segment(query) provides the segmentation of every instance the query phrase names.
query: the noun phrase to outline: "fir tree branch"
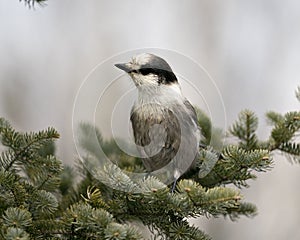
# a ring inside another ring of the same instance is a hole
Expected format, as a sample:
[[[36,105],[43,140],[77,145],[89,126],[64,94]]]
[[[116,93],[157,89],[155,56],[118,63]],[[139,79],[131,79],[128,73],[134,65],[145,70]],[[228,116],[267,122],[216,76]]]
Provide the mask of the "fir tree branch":
[[[273,111],[270,111],[266,113],[267,120],[270,126],[271,125],[275,125],[279,123],[284,121],[284,117],[280,114]]]
[[[59,138],[58,132],[53,128],[48,128],[47,130],[38,132],[38,133],[23,134],[16,132],[10,127],[4,129],[0,132],[2,144],[11,148],[14,152],[14,156],[11,160],[9,164],[5,168],[6,171],[10,170],[14,163],[18,161],[25,161],[31,157],[34,153],[36,154],[39,149],[44,145],[53,140]]]
[[[245,110],[240,113],[237,121],[233,124],[231,129],[229,131],[231,134],[239,139],[239,146],[245,149],[245,150],[249,150],[256,149],[257,147],[258,142],[256,134],[256,132],[258,125],[258,120],[257,116],[251,111],[249,110]]]
[[[211,141],[212,135],[212,125],[211,121],[207,115],[200,109],[196,107],[195,108],[196,112],[199,126],[201,126],[201,133],[203,137],[202,144],[209,145]]]
[[[246,180],[253,179],[256,177],[252,172],[254,171],[263,172],[271,169],[272,164],[272,160],[270,156],[268,150],[255,150],[247,151],[243,149],[233,145],[225,147],[223,151],[222,156],[218,161],[215,166],[209,174],[205,177],[197,180],[197,181],[204,186],[209,187],[225,184],[229,184],[232,183],[239,187],[242,186],[248,186]]]
[[[22,206],[26,200],[27,195],[26,190],[25,183],[21,182],[21,178],[13,173],[5,171],[2,169],[0,169],[0,190],[1,194],[0,199],[0,215],[7,207],[8,206]]]
[[[282,120],[277,122],[273,129],[271,133],[272,140],[274,141],[274,144],[270,146],[270,149],[273,150],[280,148],[282,144],[285,144],[292,140],[292,139],[295,135],[300,129],[300,112],[295,111],[293,112],[289,112],[285,114]]]
[[[135,159],[121,153],[113,141],[103,141],[100,132],[87,124],[81,126],[82,135],[81,142],[88,155],[97,161],[102,157],[97,148],[99,141],[118,165],[111,163],[102,168],[86,168],[87,162],[81,164],[81,180],[75,185],[75,176],[70,168],[63,169],[60,161],[53,156],[54,151],[53,142],[59,135],[53,128],[36,133],[20,133],[14,130],[6,120],[0,118],[0,140],[6,148],[0,155],[0,239],[106,239],[127,240],[142,239],[141,234],[129,222],[139,221],[146,225],[152,233],[153,239],[196,239],[207,240],[211,238],[203,232],[189,223],[187,219],[202,216],[224,216],[234,220],[242,216],[253,217],[257,211],[255,205],[242,201],[242,197],[238,189],[225,187],[226,184],[233,184],[238,187],[247,186],[247,180],[256,178],[255,172],[266,171],[272,167],[273,160],[269,155],[276,150],[287,154],[295,159],[299,159],[300,151],[299,139],[300,123],[300,112],[296,111],[283,114],[268,112],[267,117],[273,128],[269,141],[260,142],[256,135],[258,120],[253,112],[245,109],[229,131],[236,137],[238,144],[225,146],[219,155],[211,146],[201,147],[199,160],[195,168],[184,175],[178,182],[174,193],[170,193],[169,187],[154,177],[146,177],[141,180],[132,179],[130,173],[122,171],[120,167],[133,171],[145,172]],[[203,113],[198,113],[203,136],[203,143],[208,144],[216,137],[221,141],[221,135],[215,134],[210,119]],[[97,144],[91,142],[90,134],[96,135]],[[295,94],[300,101],[300,87]],[[89,157],[84,157],[85,161],[90,161]]]
[[[46,1],[48,0],[23,0],[25,2],[25,6],[26,4],[29,8],[34,7],[36,3],[41,6],[44,6]],[[22,2],[22,0],[18,0],[20,1],[18,2]]]
[[[8,208],[4,213],[3,218],[4,222],[2,223],[7,227],[11,227],[24,228],[29,226],[32,224],[32,220],[31,213],[28,211],[23,209],[17,208]]]

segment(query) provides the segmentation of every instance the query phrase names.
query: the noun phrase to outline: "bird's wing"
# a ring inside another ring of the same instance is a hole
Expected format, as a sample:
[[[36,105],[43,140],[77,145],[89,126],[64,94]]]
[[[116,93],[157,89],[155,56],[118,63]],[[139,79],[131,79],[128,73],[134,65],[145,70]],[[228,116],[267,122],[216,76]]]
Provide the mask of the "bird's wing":
[[[176,155],[173,160],[174,170],[174,176],[176,180],[184,173],[193,165],[195,164],[198,157],[198,148],[201,136],[200,130],[195,109],[186,98],[183,105],[179,105],[175,108],[174,112],[175,112],[177,116],[180,116],[180,112],[184,114],[179,118],[181,123],[181,139],[180,146],[178,150]]]
[[[182,174],[190,166],[196,155],[195,150],[197,147],[198,141],[198,128],[195,121],[196,117],[196,114],[191,104],[188,102],[183,105],[181,104],[173,104],[169,106],[157,106],[159,109],[159,114],[152,114],[145,116],[136,111],[132,111],[131,118],[135,141],[137,145],[143,146],[148,158],[143,159],[143,163],[148,171],[158,170],[166,165],[175,158],[172,171],[176,171],[173,169],[186,169],[178,171]]]
[[[147,116],[142,115],[137,111],[132,111],[131,117],[131,121],[134,135],[135,143],[139,146],[143,147],[142,149],[148,157],[143,159],[143,163],[147,170],[150,171],[156,170],[161,168],[170,162],[176,153],[176,148],[177,150],[180,143],[180,127],[178,122],[174,114],[170,109],[166,108],[159,108],[159,114],[151,114]]]
[[[194,121],[197,125],[197,123],[198,121],[196,112],[194,108],[190,102],[186,99],[185,98],[184,104],[188,111],[191,117]]]
[[[199,125],[198,124],[198,120],[197,115],[195,109],[190,102],[186,99],[185,98],[184,104],[188,111],[194,122],[197,127],[197,134],[199,146],[201,145],[200,142],[201,137],[202,137],[201,133],[201,129]]]

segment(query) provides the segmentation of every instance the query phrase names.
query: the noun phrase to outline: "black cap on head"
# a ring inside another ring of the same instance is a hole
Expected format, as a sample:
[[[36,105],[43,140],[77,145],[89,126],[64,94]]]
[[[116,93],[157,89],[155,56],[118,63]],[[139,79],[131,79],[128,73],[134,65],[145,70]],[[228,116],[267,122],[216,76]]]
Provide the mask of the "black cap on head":
[[[170,84],[178,81],[169,64],[162,58],[152,54],[149,54],[149,61],[146,63],[140,66],[140,71],[143,75],[150,74],[150,73],[158,75],[159,79],[159,84]]]
[[[158,76],[158,84],[169,84],[176,83],[178,82],[176,77],[168,63],[162,58],[157,56],[153,54],[145,53],[143,53],[133,58],[131,62],[127,63],[117,64],[114,65],[127,73],[130,73],[134,72],[139,73],[143,75],[153,74]]]

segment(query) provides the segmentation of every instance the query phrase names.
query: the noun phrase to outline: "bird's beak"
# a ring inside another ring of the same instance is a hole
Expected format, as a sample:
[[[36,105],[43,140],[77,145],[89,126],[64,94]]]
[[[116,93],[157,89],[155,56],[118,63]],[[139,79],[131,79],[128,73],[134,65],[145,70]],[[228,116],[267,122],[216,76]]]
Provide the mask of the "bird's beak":
[[[127,73],[128,73],[132,70],[128,63],[123,63],[119,64],[115,64],[116,67],[126,72]]]

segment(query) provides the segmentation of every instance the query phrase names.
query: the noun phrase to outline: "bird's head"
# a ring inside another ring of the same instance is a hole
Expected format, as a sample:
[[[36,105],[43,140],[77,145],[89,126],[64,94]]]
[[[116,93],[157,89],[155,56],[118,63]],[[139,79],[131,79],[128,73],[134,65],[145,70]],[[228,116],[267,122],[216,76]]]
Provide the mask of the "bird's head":
[[[135,57],[133,57],[131,61],[127,63],[117,64],[114,65],[129,74],[135,84],[137,88],[150,87],[154,87],[177,84],[178,86],[178,82],[176,77],[168,63],[162,58],[152,54],[147,53],[143,53]]]

